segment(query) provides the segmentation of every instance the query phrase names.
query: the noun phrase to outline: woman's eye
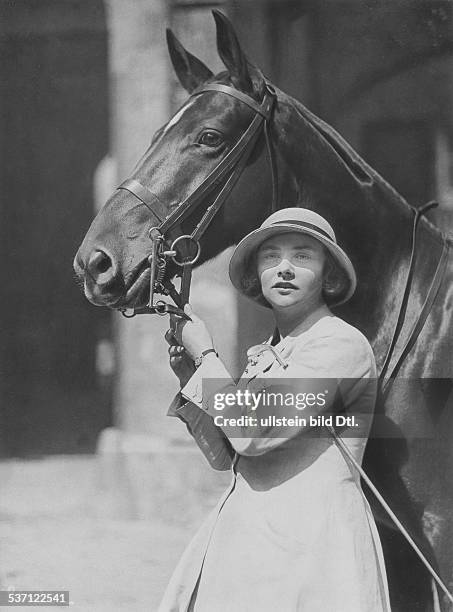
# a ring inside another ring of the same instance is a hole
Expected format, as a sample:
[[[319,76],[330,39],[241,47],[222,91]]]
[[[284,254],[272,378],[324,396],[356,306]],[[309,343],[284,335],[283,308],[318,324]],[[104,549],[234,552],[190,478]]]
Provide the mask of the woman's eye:
[[[223,141],[221,134],[213,130],[206,130],[199,136],[198,143],[206,146],[213,147],[219,146]]]
[[[262,260],[261,261],[269,263],[270,262],[278,261],[279,260],[279,256],[277,253],[273,253],[269,252],[271,253],[263,253],[260,258]]]
[[[298,253],[295,255],[295,259],[300,261],[305,260],[309,258],[309,255],[306,253],[300,252],[302,253]]]

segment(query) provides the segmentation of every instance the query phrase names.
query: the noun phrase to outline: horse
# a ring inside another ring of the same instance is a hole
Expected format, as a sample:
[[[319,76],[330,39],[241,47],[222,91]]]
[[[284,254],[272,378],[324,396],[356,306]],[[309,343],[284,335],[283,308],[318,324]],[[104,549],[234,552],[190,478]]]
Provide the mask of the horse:
[[[168,123],[158,130],[130,178],[143,188],[140,194],[127,186],[114,192],[95,218],[74,259],[74,270],[84,284],[86,297],[95,305],[118,309],[146,307],[150,294],[150,227],[159,225],[211,175],[251,125],[267,92],[274,96],[272,111],[265,130],[259,133],[228,196],[200,238],[201,250],[195,266],[209,260],[257,227],[276,206],[298,206],[313,209],[329,220],[356,269],[359,283],[354,297],[335,311],[362,331],[373,347],[379,372],[398,362],[399,376],[378,404],[389,435],[370,438],[363,466],[450,590],[453,583],[453,476],[451,391],[453,338],[451,331],[453,300],[449,247],[452,240],[414,210],[383,178],[366,163],[338,133],[299,102],[268,82],[258,67],[247,60],[230,21],[218,11],[213,11],[217,32],[217,50],[226,70],[216,74],[183,47],[170,30],[167,34],[169,52],[177,77],[190,96]],[[433,591],[429,575],[411,548],[369,495],[379,526],[388,573],[392,607],[395,612],[448,610],[447,599]],[[220,192],[228,175],[214,179],[211,190],[201,194],[196,205],[165,234],[166,249],[181,236],[190,235]],[[162,272],[167,281],[182,271],[170,257]],[[442,274],[437,273],[444,258]]]

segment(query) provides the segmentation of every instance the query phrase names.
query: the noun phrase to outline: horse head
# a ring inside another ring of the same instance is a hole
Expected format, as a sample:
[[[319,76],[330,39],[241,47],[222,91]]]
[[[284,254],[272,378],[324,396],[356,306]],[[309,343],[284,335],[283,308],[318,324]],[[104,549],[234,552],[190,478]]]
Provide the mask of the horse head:
[[[150,269],[148,258],[150,254],[149,228],[158,225],[198,188],[233,148],[257,114],[250,106],[220,91],[207,91],[197,94],[200,89],[211,84],[222,84],[243,93],[259,105],[266,89],[266,82],[260,70],[247,61],[229,21],[219,11],[213,11],[216,23],[218,52],[227,70],[215,76],[201,61],[185,50],[170,30],[167,31],[167,42],[173,66],[182,85],[191,95],[169,122],[156,132],[148,149],[136,166],[130,178],[140,184],[146,192],[149,201],[145,202],[126,189],[118,189],[105,204],[92,223],[74,260],[75,273],[83,280],[86,297],[95,305],[120,308],[143,305],[148,300]],[[219,210],[202,239],[201,255],[196,265],[209,259],[237,241],[270,213],[272,187],[263,133],[259,135],[242,173],[228,197],[228,204]],[[191,233],[226,181],[228,176],[216,180],[207,194],[200,197],[197,204],[187,217],[174,224],[165,235],[167,247],[179,236]],[[169,278],[181,271],[171,260],[165,272]]]
[[[165,126],[158,130],[127,183],[114,192],[92,223],[75,258],[75,272],[84,283],[86,297],[94,304],[119,309],[144,306],[149,296],[151,242],[148,231],[176,213],[196,193],[198,203],[165,230],[165,246],[167,254],[178,237],[192,233],[210,205],[214,202],[237,165],[243,163],[243,171],[201,239],[201,253],[197,266],[238,241],[269,215],[276,200],[279,207],[300,206],[313,209],[325,216],[335,229],[338,240],[352,259],[359,281],[355,296],[341,310],[341,315],[357,324],[369,336],[380,362],[395,324],[401,288],[410,254],[412,209],[334,130],[293,98],[269,84],[259,69],[247,60],[231,24],[219,11],[213,11],[216,24],[218,53],[227,70],[215,76],[202,62],[187,51],[169,30],[167,38],[170,55],[178,79],[191,96]],[[237,161],[225,173],[210,180],[218,167],[227,161],[258,115],[270,91],[275,95],[265,130],[260,131],[248,156]],[[178,260],[193,256],[194,244],[179,242]],[[167,280],[182,272],[170,256],[164,272]],[[274,189],[273,175],[278,175],[278,189]],[[207,182],[211,189],[203,191]]]

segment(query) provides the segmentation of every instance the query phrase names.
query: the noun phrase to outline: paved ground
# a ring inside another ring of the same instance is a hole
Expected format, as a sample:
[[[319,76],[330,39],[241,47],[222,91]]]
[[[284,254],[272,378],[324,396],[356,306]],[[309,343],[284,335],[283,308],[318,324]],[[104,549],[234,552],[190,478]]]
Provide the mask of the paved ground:
[[[97,504],[96,482],[98,477],[98,457],[64,457],[33,461],[14,461],[0,462],[0,585],[2,589],[12,588],[33,590],[60,589],[70,591],[71,609],[86,612],[154,612],[171,571],[201,518],[192,516],[188,522],[171,520],[172,508],[153,520],[107,519],[99,514],[99,507],[105,508],[105,498],[102,505]],[[30,611],[31,607],[17,607],[13,609]],[[41,609],[50,610],[55,608],[46,607]]]
[[[10,517],[2,520],[1,552],[3,569],[2,574],[2,588],[29,589],[60,589],[69,590],[74,610],[92,612],[137,611],[156,611],[159,599],[170,572],[182,549],[185,534],[164,523],[152,526],[143,521],[113,521],[103,522],[98,519],[67,517],[56,520],[50,517],[37,517],[31,520],[14,519]]]

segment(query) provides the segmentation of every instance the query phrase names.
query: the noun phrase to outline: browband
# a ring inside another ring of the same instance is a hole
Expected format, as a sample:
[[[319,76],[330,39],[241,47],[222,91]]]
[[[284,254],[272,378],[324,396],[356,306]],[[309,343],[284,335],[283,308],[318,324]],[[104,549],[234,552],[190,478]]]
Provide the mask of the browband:
[[[250,107],[257,113],[263,116],[266,120],[270,120],[273,103],[273,98],[269,98],[268,103],[261,105],[250,96],[229,86],[215,83],[205,85],[200,89],[193,92],[192,96],[198,95],[207,91],[215,91],[224,93],[239,100]]]

